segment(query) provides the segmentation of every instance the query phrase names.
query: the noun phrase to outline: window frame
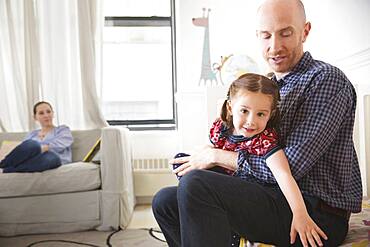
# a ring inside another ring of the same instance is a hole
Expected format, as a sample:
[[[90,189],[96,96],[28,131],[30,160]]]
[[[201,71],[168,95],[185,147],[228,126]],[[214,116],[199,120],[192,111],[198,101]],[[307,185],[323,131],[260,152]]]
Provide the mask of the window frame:
[[[171,38],[172,82],[172,119],[157,119],[135,120],[107,120],[109,125],[117,125],[124,126],[132,130],[173,130],[177,129],[178,125],[177,116],[177,105],[175,99],[175,94],[177,91],[177,75],[176,52],[176,36],[175,13],[175,0],[169,0],[170,2],[171,16],[167,17],[161,16],[147,16],[149,17],[141,16],[104,16],[104,27],[157,27],[166,26],[171,28]]]

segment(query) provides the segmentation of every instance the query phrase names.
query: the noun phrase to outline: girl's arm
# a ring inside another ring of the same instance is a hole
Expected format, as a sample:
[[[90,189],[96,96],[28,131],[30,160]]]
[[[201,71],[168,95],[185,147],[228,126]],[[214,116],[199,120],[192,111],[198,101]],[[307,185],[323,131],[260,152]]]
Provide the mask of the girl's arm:
[[[301,192],[298,186],[291,173],[288,161],[283,150],[279,150],[274,153],[266,159],[267,166],[268,166],[275,178],[279,186],[287,200],[293,214],[293,216],[290,235],[291,239],[291,243],[295,243],[296,234],[298,233],[302,242],[303,246],[308,246],[308,242],[312,246],[316,246],[316,242],[319,246],[323,246],[323,245],[320,239],[320,236],[327,240],[327,237],[323,231],[319,228],[311,218],[308,213],[305,205],[303,199]]]

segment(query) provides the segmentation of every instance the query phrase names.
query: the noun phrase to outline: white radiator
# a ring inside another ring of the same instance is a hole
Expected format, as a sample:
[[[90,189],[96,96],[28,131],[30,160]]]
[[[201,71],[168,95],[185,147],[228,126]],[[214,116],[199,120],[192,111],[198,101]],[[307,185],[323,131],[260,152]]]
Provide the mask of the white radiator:
[[[178,182],[175,174],[172,173],[168,162],[170,157],[172,157],[182,149],[179,145],[180,141],[178,131],[132,131],[132,142],[133,160],[134,186],[136,199],[137,203],[150,203],[153,196],[161,188],[174,185]]]
[[[133,159],[134,181],[135,194],[137,203],[142,204],[150,203],[152,198],[157,191],[164,187],[177,185],[178,181],[175,174],[173,174],[168,162],[169,159],[163,158],[151,159]]]
[[[166,158],[153,158],[151,159],[134,159],[133,162],[133,166],[134,172],[139,173],[169,173],[170,170],[168,161],[170,161]]]

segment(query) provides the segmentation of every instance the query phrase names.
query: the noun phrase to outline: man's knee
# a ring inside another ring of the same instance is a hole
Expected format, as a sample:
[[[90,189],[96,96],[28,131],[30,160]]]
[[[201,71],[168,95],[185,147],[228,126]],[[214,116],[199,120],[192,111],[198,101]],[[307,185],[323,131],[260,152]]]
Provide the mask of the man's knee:
[[[176,191],[175,191],[174,187],[165,187],[167,188],[163,188],[157,192],[153,198],[152,203],[152,209],[154,213],[158,213],[156,212],[161,211],[165,208],[170,207],[173,203],[177,203]]]
[[[167,200],[166,196],[166,192],[164,191],[168,188],[163,188],[157,192],[154,196],[152,200],[152,205],[153,211],[159,208],[163,205],[164,205],[166,200]]]
[[[195,196],[202,193],[204,190],[206,185],[204,182],[204,176],[206,176],[209,171],[201,170],[197,169],[189,172],[185,175],[182,178],[179,183],[178,192],[178,197],[182,197],[190,195]]]

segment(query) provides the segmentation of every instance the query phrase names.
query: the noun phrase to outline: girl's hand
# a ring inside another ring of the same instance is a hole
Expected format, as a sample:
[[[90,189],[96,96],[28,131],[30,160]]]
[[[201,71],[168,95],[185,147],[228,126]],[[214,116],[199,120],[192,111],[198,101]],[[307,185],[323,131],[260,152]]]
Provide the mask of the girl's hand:
[[[206,145],[202,148],[193,154],[189,156],[182,157],[174,159],[169,161],[170,164],[174,164],[178,163],[182,165],[177,168],[173,171],[173,173],[177,173],[178,176],[182,176],[192,170],[197,169],[207,169],[211,168],[215,166],[215,162],[213,160],[215,150],[216,149],[211,146]]]
[[[319,246],[323,246],[323,244],[321,240],[321,237],[326,240],[328,239],[326,235],[316,224],[312,219],[306,212],[301,212],[303,213],[298,213],[294,214],[293,212],[293,216],[290,234],[291,243],[292,245],[295,241],[297,233],[299,234],[301,241],[302,245],[305,247],[311,246],[314,247]]]

